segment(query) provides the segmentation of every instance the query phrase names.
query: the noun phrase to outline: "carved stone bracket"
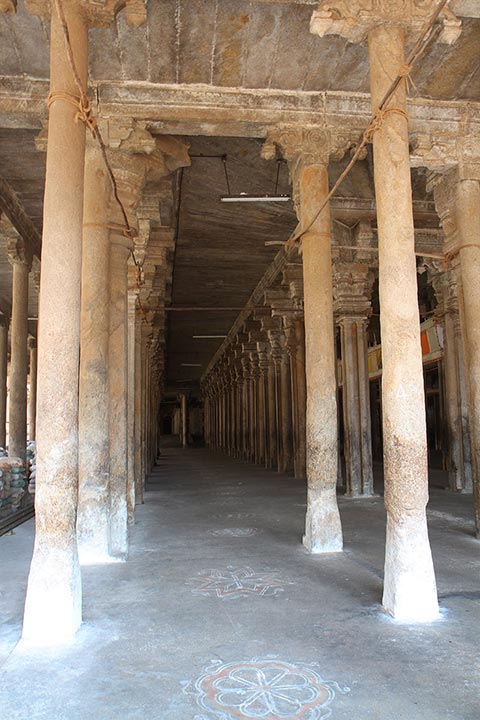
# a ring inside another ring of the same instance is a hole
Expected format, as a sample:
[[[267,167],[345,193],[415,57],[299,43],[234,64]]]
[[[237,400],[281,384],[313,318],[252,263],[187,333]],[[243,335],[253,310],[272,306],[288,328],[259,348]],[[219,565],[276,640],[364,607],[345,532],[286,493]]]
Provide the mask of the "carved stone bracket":
[[[290,127],[279,127],[269,130],[261,152],[261,157],[266,160],[274,159],[278,150],[288,162],[290,180],[292,184],[294,206],[298,217],[300,210],[300,176],[303,169],[310,166],[320,165],[327,166],[330,159],[340,160],[347,151],[355,145],[358,140],[358,133],[349,128],[313,127],[296,128]]]
[[[374,274],[366,264],[336,261],[334,265],[333,279],[334,311],[337,321],[344,316],[366,319],[371,311],[371,293],[374,280]]]
[[[329,35],[338,35],[353,43],[360,43],[364,41],[372,28],[379,24],[387,23],[401,25],[409,35],[409,39],[416,39],[425,23],[433,14],[438,4],[437,0],[347,0],[323,0],[312,14],[310,25],[311,32],[322,37]],[[461,34],[461,20],[459,20],[447,5],[441,12],[439,21],[442,26],[438,39],[440,43],[453,44]]]

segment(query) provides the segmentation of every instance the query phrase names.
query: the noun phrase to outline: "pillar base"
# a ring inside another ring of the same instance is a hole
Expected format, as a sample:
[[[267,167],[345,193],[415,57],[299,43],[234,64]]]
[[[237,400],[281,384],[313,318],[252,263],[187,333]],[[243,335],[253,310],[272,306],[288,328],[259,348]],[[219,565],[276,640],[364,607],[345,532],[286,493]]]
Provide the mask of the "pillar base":
[[[83,549],[79,546],[79,562],[81,566],[100,565],[116,563],[125,561],[126,557],[115,557],[101,549],[87,548]]]
[[[435,579],[427,528],[426,515],[423,513],[410,516],[399,521],[387,515],[387,529],[384,588],[382,604],[386,612],[396,620],[403,622],[428,622],[438,619],[439,611]]]
[[[73,561],[61,553],[50,550],[49,554],[42,553],[43,558],[37,557],[31,566],[26,599],[22,639],[28,645],[47,646],[69,643],[73,640],[82,620],[82,594],[80,569],[77,556]]]
[[[309,553],[315,554],[339,552],[343,551],[343,540],[340,516],[336,500],[336,495],[330,493],[317,497],[313,500],[309,497],[307,503],[307,509],[305,533],[303,537],[303,544]]]

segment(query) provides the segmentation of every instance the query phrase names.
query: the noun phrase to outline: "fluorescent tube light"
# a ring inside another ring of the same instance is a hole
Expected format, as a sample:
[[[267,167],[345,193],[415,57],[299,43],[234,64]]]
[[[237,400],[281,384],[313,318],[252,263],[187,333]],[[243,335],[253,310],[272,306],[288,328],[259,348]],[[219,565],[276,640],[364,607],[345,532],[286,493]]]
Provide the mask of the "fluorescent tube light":
[[[261,196],[256,196],[244,194],[241,194],[237,196],[222,196],[220,199],[221,202],[228,202],[232,203],[237,202],[287,202],[292,198],[288,195],[277,195],[271,196],[267,195]]]

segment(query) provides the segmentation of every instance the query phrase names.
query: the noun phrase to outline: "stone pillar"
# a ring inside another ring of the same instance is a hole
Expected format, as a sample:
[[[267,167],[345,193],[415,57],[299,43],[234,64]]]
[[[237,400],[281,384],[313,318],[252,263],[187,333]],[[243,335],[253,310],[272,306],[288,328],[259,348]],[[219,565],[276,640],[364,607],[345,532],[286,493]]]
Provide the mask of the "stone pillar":
[[[331,261],[330,216],[328,205],[316,221],[309,232],[302,237],[304,280],[304,294],[307,404],[306,421],[308,495],[304,544],[311,553],[340,551],[343,546],[342,531],[336,496],[337,468],[337,417]],[[328,192],[328,172],[325,164],[315,164],[301,168],[297,182],[300,186],[300,222],[307,224]]]
[[[286,347],[288,352],[290,365],[293,442],[293,466],[295,479],[305,478],[306,468],[305,421],[306,397],[303,334],[303,322],[300,318],[301,328],[298,327],[299,319],[292,313],[283,317],[286,336]]]
[[[409,155],[408,122],[405,115],[406,109],[405,83],[401,83],[389,106],[398,109],[385,117],[382,128],[373,136],[374,174],[379,244],[379,291],[380,295],[383,373],[382,378],[385,502],[387,513],[387,531],[383,606],[394,618],[402,620],[432,620],[438,616],[436,586],[426,521],[426,506],[428,499],[428,469],[423,374],[417,294],[412,198]],[[372,107],[376,108],[405,63],[404,32],[401,26],[377,24],[369,32],[370,76]]]
[[[181,396],[181,440],[182,448],[186,448],[188,444],[187,423],[188,423],[187,412],[187,397],[184,392]]]
[[[111,236],[109,293],[110,301],[109,346],[108,354],[109,370],[109,437],[110,459],[110,552],[116,559],[125,560],[128,552],[127,460],[128,449],[127,440],[128,390],[128,286],[127,263],[132,247],[132,242],[123,235],[112,231]]]
[[[128,370],[127,379],[127,499],[128,521],[132,525],[134,521],[136,498],[135,467],[135,402],[136,344],[136,310],[137,292],[134,278],[136,271],[135,265],[129,266],[130,276],[128,295],[127,324],[127,366]]]
[[[11,353],[9,383],[9,457],[18,457],[26,462],[27,422],[27,386],[28,364],[28,279],[31,266],[31,258],[24,253],[22,240],[18,239],[9,242],[9,259],[13,267],[12,292],[11,341]]]
[[[249,410],[250,396],[250,371],[248,359],[244,354],[241,359],[241,363],[243,374],[243,380],[242,417],[242,456],[244,460],[249,460],[249,424],[250,414]]]
[[[257,409],[256,396],[256,376],[255,369],[251,354],[250,355],[250,371],[249,394],[249,458],[248,458],[250,462],[255,462],[256,450],[256,413]]]
[[[290,372],[290,359],[288,354],[285,349],[281,356],[279,365],[280,367],[280,420],[281,442],[281,460],[279,468],[279,472],[286,473],[293,469],[293,432],[292,409],[291,379]]]
[[[379,289],[380,295],[383,375],[382,382],[385,495],[387,513],[387,533],[383,606],[395,619],[425,621],[438,617],[436,587],[427,529],[425,508],[428,498],[428,475],[425,409],[417,295],[416,272],[405,82],[401,82],[387,106],[388,112],[378,117],[380,125],[373,137],[374,170],[379,250]],[[405,61],[405,30],[411,32],[410,45],[438,5],[435,0],[418,3],[373,3],[367,9],[354,0],[346,13],[344,7],[332,9],[328,0],[323,0],[312,15],[310,30],[319,35],[336,34],[356,43],[369,38],[371,105],[376,112],[395,79],[403,72]],[[438,40],[451,43],[458,37],[460,24],[448,12],[439,17],[444,26]]]
[[[135,404],[135,500],[136,504],[143,504],[143,496],[144,486],[142,475],[142,459],[141,455],[142,433],[142,389],[143,383],[142,342],[142,319],[139,309],[136,313],[135,348],[135,396],[134,400]]]
[[[338,262],[335,266],[334,289],[334,309],[341,336],[342,381],[346,496],[355,497],[373,494],[373,477],[368,363],[367,359],[368,349],[367,329],[369,313],[371,309],[370,296],[374,277],[368,266],[360,263]]]
[[[109,350],[109,291],[110,241],[107,223],[110,183],[100,150],[92,142],[87,143],[85,170],[86,181],[84,198],[80,335],[79,413],[79,443],[77,537],[79,557],[82,564],[100,563],[112,560],[109,547],[110,502],[109,483]]]
[[[0,447],[5,448],[6,446],[6,420],[7,398],[7,375],[8,353],[8,319],[4,316],[3,316],[0,323]]]
[[[448,428],[448,466],[449,486],[452,491],[472,493],[472,466],[468,410],[468,401],[465,377],[463,344],[460,321],[458,295],[457,275],[460,271],[457,256],[447,271],[433,266],[433,262],[429,262],[429,273],[436,294],[438,321],[442,323],[444,335],[445,414]]]
[[[30,378],[29,401],[29,417],[30,421],[29,428],[29,438],[31,441],[35,441],[36,429],[36,415],[37,393],[37,346],[36,339],[30,337],[29,341],[30,363],[30,370],[29,374]]]
[[[480,141],[476,137],[475,148],[475,162],[470,165],[461,165],[456,195],[456,215],[458,239],[458,253],[460,261],[462,280],[463,318],[463,332],[470,399],[470,414],[472,449],[474,456],[474,469],[473,488],[476,536],[480,538],[480,323],[480,285],[478,281],[480,266]]]
[[[312,553],[341,551],[343,545],[341,524],[336,498],[337,462],[336,356],[334,342],[331,254],[331,233],[330,214],[328,204],[315,220],[316,211],[328,193],[327,161],[336,144],[330,129],[305,129],[297,131],[287,131],[272,135],[270,142],[277,144],[290,164],[294,187],[294,199],[301,226],[309,229],[302,236],[305,328],[307,405],[306,420],[307,466],[307,512],[304,545]]]
[[[258,348],[259,366],[258,391],[258,441],[259,445],[258,450],[258,462],[267,467],[267,380],[269,364],[268,352],[269,348],[268,344],[264,342],[257,343]]]
[[[267,404],[268,426],[268,442],[267,467],[273,469],[277,467],[278,448],[277,447],[277,419],[276,396],[276,369],[274,360],[271,357],[269,360],[267,376]]]
[[[29,577],[25,609],[23,637],[27,640],[42,643],[62,642],[71,638],[81,623],[81,583],[75,532],[78,470],[78,399],[81,257],[85,139],[85,126],[76,120],[77,109],[67,102],[57,100],[50,106],[45,182],[41,280],[39,304],[38,401],[36,498],[36,530],[35,547]],[[50,92],[67,92],[74,96],[78,95],[65,50],[63,32],[55,11],[51,19],[50,58]],[[69,2],[64,4],[76,66],[84,89],[87,83],[87,27],[78,4]]]
[[[307,405],[306,390],[305,359],[305,339],[304,322],[303,318],[296,317],[295,322],[295,341],[296,345],[295,362],[296,384],[297,412],[297,442],[296,455],[297,459],[296,470],[296,477],[301,478],[306,477],[306,403]]]

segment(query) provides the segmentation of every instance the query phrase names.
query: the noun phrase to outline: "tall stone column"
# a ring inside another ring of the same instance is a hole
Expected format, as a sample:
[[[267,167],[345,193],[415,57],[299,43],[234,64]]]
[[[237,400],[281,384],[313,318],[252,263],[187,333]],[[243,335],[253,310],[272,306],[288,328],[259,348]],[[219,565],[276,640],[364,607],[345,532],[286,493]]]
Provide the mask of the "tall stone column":
[[[346,495],[352,497],[371,495],[373,491],[373,477],[368,362],[367,358],[368,346],[367,335],[368,315],[371,309],[370,296],[374,277],[368,266],[360,263],[338,262],[335,264],[334,285],[334,309],[337,322],[340,327],[341,340],[342,373],[343,379],[342,392],[343,406]]]
[[[184,392],[181,396],[181,440],[182,448],[186,448],[188,444],[188,440],[187,425],[188,421],[187,412],[187,397]]]
[[[142,433],[142,395],[143,377],[142,373],[143,369],[142,356],[142,318],[139,310],[137,310],[135,322],[136,326],[135,335],[135,396],[134,400],[135,404],[135,500],[136,504],[143,504],[143,498],[144,486],[142,475],[142,459],[141,455]]]
[[[132,264],[129,268],[130,273],[127,306],[127,366],[128,370],[127,377],[127,499],[128,521],[132,525],[134,521],[136,498],[135,467],[135,405],[136,341],[136,312],[137,290],[135,284],[136,267]]]
[[[31,441],[35,441],[36,429],[36,415],[37,393],[37,346],[36,339],[30,337],[29,341],[30,367],[29,377],[30,375],[29,404],[29,416],[30,420],[29,427],[29,438]]]
[[[279,146],[290,165],[293,182],[296,209],[301,225],[308,229],[302,236],[306,361],[307,408],[306,417],[307,467],[307,511],[304,544],[311,553],[340,551],[343,544],[340,517],[336,499],[337,455],[336,361],[335,356],[332,289],[330,213],[328,205],[315,220],[316,211],[328,193],[328,178],[327,163],[336,143],[329,129],[305,129],[273,133],[270,142]]]
[[[7,394],[7,376],[8,354],[8,320],[4,315],[0,322],[0,447],[6,448],[6,426]]]
[[[307,402],[306,391],[305,358],[305,339],[304,322],[303,318],[297,317],[295,320],[295,342],[296,346],[295,361],[296,385],[297,407],[297,449],[296,453],[297,457],[296,477],[301,478],[306,477],[306,406]]]
[[[438,616],[436,586],[426,521],[426,506],[428,499],[428,470],[425,407],[417,293],[412,198],[409,155],[408,122],[405,115],[406,109],[405,86],[402,82],[389,106],[398,109],[385,117],[383,127],[373,136],[374,173],[379,243],[379,290],[380,296],[383,370],[382,384],[385,500],[387,512],[387,531],[383,607],[397,619],[406,620],[431,620]],[[370,75],[372,107],[376,108],[405,63],[404,32],[402,26],[377,24],[369,33]]]
[[[77,495],[78,459],[78,393],[81,257],[85,126],[74,119],[78,110],[69,103],[58,100],[50,106],[47,149],[42,250],[42,267],[39,306],[38,401],[35,547],[29,576],[25,610],[23,636],[30,641],[49,643],[69,640],[81,623],[81,583],[75,532]],[[67,92],[74,96],[78,93],[65,51],[63,32],[56,13],[52,13],[50,47],[50,92]],[[79,4],[67,2],[65,6],[70,38],[77,67],[84,89],[87,82],[87,28]]]
[[[293,430],[292,407],[291,379],[290,372],[290,359],[286,349],[281,354],[279,366],[280,368],[280,407],[281,411],[280,418],[281,440],[281,460],[279,470],[282,473],[286,473],[293,469]]]
[[[31,267],[31,258],[24,252],[22,239],[18,238],[8,242],[9,260],[13,267],[12,288],[11,345],[11,354],[9,384],[9,457],[20,457],[25,463],[26,457],[27,427],[27,386],[28,364],[28,280]]]
[[[480,329],[479,325],[480,311],[480,287],[478,281],[478,273],[480,269],[480,138],[476,138],[475,148],[476,152],[475,164],[468,168],[461,167],[456,197],[457,213],[456,212],[459,241],[459,255],[462,277],[464,324],[463,333],[465,345],[470,395],[470,416],[475,472],[473,487],[476,536],[480,538]]]
[[[445,412],[448,429],[448,466],[449,486],[452,491],[472,493],[472,468],[467,394],[465,377],[463,343],[461,332],[459,309],[457,275],[460,271],[458,257],[454,257],[449,269],[445,271],[443,265],[438,269],[436,261],[429,261],[429,274],[437,300],[436,313],[444,331],[444,344]]]
[[[80,562],[86,564],[106,562],[112,559],[109,546],[110,502],[109,483],[109,363],[109,304],[110,239],[107,224],[110,183],[100,150],[91,140],[87,145],[85,161],[85,191],[84,198],[80,332],[79,416],[79,441],[77,539]]]
[[[276,396],[276,370],[273,358],[269,359],[267,378],[267,403],[268,431],[267,435],[268,439],[267,467],[273,469],[277,467],[277,458],[278,454],[277,441],[277,419]]]
[[[36,482],[36,538],[26,597],[23,637],[28,641],[50,644],[70,640],[81,622],[81,584],[76,539],[76,518],[78,467],[78,401],[81,259],[85,139],[85,126],[78,119],[78,107],[62,98],[64,94],[78,99],[78,92],[65,47],[65,37],[54,4],[43,0],[26,1],[26,8],[47,18],[52,8],[50,42],[50,80],[51,102],[49,115],[42,248],[42,267],[39,304],[38,353],[37,469]],[[63,7],[78,76],[84,92],[87,87],[88,61],[87,27],[96,24],[108,25],[113,19],[119,4],[107,6],[64,0]],[[127,20],[137,25],[145,21],[145,15],[129,0],[125,0]]]
[[[383,606],[395,619],[425,621],[438,617],[436,587],[427,529],[425,508],[428,498],[428,475],[425,409],[417,295],[416,271],[405,82],[401,82],[387,107],[388,113],[378,114],[380,126],[373,135],[374,175],[379,243],[379,290],[380,294],[383,374],[382,381],[385,498],[387,512],[387,533]],[[349,3],[348,16],[342,8],[333,10],[328,0],[323,0],[313,14],[310,29],[318,35],[337,34],[357,43],[368,37],[370,64],[370,81],[372,108],[376,112],[395,79],[403,73],[405,62],[405,29],[411,33],[410,43],[414,42],[419,32],[438,6],[435,0],[419,3],[377,3],[366,9],[356,0]],[[439,17],[444,26],[438,40],[451,43],[458,37],[460,23],[452,22],[452,13],[444,11]]]
[[[110,309],[108,361],[109,365],[109,441],[110,463],[110,552],[116,559],[125,560],[128,552],[127,454],[128,378],[128,286],[127,263],[132,247],[132,242],[123,235],[112,231],[110,238],[110,278],[109,287]]]
[[[269,349],[268,343],[264,342],[257,342],[259,362],[258,395],[258,441],[259,445],[258,456],[258,462],[266,467],[267,464],[267,382],[269,363],[268,353]]]
[[[250,373],[249,360],[244,353],[241,358],[241,363],[243,374],[243,389],[242,408],[243,412],[242,417],[242,456],[245,461],[249,460],[250,446],[249,440],[250,436],[250,429],[249,425],[250,415],[249,407],[250,403]]]

